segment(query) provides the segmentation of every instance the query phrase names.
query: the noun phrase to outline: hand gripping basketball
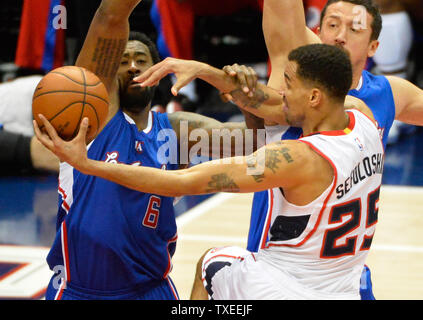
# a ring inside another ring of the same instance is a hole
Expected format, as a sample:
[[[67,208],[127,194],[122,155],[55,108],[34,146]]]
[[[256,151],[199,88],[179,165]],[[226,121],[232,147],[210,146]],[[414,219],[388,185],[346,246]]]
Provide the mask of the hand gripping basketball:
[[[86,145],[87,133],[89,125],[89,119],[85,117],[81,122],[79,131],[76,137],[70,141],[66,141],[59,137],[58,133],[48,120],[43,115],[39,114],[39,118],[45,129],[45,133],[41,131],[37,122],[38,121],[33,120],[34,130],[36,136],[41,143],[58,157],[61,162],[66,162],[78,170],[82,172],[87,161],[87,149]]]

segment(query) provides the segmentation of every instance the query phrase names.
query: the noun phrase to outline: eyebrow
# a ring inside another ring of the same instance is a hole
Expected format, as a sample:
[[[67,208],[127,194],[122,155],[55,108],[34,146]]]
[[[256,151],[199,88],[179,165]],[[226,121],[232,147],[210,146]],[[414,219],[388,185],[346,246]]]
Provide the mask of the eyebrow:
[[[135,53],[134,51],[134,56],[140,56],[138,55],[147,56],[147,54],[145,52],[141,51],[136,51]],[[124,53],[123,56],[125,58],[129,58],[130,54],[128,53]]]
[[[330,15],[325,17],[325,19],[330,19],[330,18],[339,20],[342,18],[338,15],[332,14]]]

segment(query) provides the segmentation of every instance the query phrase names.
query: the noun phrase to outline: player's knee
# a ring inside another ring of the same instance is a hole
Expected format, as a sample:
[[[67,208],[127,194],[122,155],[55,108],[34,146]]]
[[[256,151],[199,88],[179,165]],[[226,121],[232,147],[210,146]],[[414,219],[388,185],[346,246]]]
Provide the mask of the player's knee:
[[[213,248],[211,248],[205,251],[205,252],[200,258],[197,263],[196,270],[196,278],[201,279],[202,279],[202,272],[204,259],[205,257]]]

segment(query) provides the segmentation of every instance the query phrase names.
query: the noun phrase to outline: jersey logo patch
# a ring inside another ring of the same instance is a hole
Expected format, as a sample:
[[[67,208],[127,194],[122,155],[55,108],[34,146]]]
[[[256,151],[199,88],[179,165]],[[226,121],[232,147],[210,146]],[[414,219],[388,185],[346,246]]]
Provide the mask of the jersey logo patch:
[[[358,146],[360,151],[363,151],[364,150],[364,146],[363,145],[358,137],[357,137],[354,139]]]
[[[141,154],[142,152],[143,154],[143,148],[144,142],[142,141],[136,141],[135,144],[135,148],[136,152]]]
[[[124,163],[122,162],[120,162],[119,159],[119,152],[115,151],[113,152],[107,152],[106,154],[106,158],[104,161],[105,163],[122,164]],[[139,161],[135,161],[137,162],[130,163],[130,165],[135,166],[140,166],[143,164]]]

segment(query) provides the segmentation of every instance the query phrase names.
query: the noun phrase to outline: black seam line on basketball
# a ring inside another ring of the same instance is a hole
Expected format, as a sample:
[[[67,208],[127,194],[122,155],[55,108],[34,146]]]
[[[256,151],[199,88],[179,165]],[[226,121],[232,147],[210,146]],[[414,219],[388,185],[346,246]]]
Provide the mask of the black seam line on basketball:
[[[83,83],[81,83],[75,80],[63,73],[57,71],[53,71],[49,73],[58,74],[65,77],[75,83],[80,84],[78,85],[83,85]],[[88,87],[93,87],[97,86],[102,83],[101,80],[100,81],[96,83],[91,85],[87,84]]]
[[[73,102],[66,106],[59,112],[51,118],[47,120],[50,122],[52,121],[61,114],[73,105],[75,104],[82,103],[84,102],[82,101],[77,101]],[[44,128],[44,125],[41,125],[40,129]]]
[[[91,103],[87,102],[86,101],[86,105],[90,107],[91,107],[94,112],[96,118],[97,124],[97,128],[94,136],[96,136],[98,132],[100,124],[100,122],[98,114],[95,108]],[[82,116],[83,112],[82,114],[81,112],[81,118]],[[79,129],[79,125],[77,128]],[[75,132],[74,133],[75,135]]]
[[[48,120],[50,122],[52,121],[61,114],[73,105],[78,103],[82,103],[82,101],[77,101],[70,104],[64,108],[58,113]],[[99,117],[97,111],[94,106],[90,103],[87,102],[86,104],[90,107],[92,108],[96,117],[97,124],[96,135],[98,132],[100,124]],[[40,130],[44,128],[46,126],[42,125],[40,126]],[[78,129],[78,126],[77,127]]]
[[[84,81],[83,88],[84,86],[84,94],[82,108],[80,115],[80,117],[77,123],[77,125],[72,136],[76,136],[77,132],[78,134],[79,128],[81,123],[85,108],[86,102],[86,96],[87,91],[86,82],[86,78],[84,70],[81,68],[79,68],[80,71],[82,75],[82,77]]]
[[[75,93],[84,94],[84,93],[80,91],[68,90],[56,90],[58,91],[54,91],[44,92],[36,96],[34,96],[34,100],[39,97],[44,95],[56,93]],[[97,98],[108,104],[109,102],[105,99],[99,96],[95,95],[91,93],[86,93],[87,96],[89,96]]]

